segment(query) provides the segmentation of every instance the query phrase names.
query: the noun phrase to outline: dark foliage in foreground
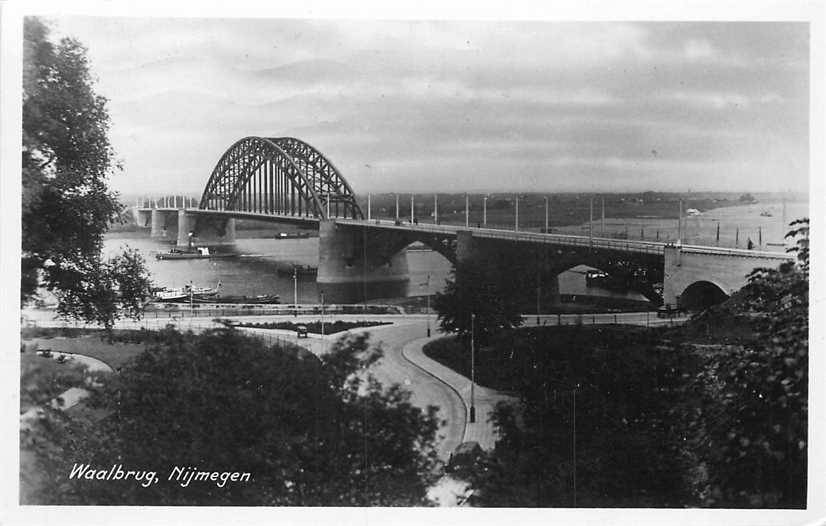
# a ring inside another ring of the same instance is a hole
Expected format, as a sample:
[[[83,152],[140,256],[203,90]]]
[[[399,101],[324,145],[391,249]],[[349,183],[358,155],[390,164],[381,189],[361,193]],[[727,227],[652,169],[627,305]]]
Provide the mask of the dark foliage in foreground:
[[[108,138],[109,118],[105,98],[96,94],[85,48],[75,39],[65,38],[56,44],[50,41],[48,27],[36,17],[26,17],[24,25],[24,51],[22,121],[22,202],[21,303],[28,302],[36,296],[39,287],[44,287],[58,296],[58,314],[111,328],[120,316],[139,317],[148,294],[150,285],[143,258],[137,251],[128,250],[110,259],[101,258],[103,236],[110,222],[117,220],[123,210],[114,193],[108,187],[107,178],[118,167]]]
[[[701,407],[691,407],[679,415],[687,427],[686,434],[692,442],[688,447],[694,452],[692,460],[698,467],[701,475],[695,479],[693,490],[701,503],[714,506],[800,508],[806,505],[808,385],[809,277],[809,219],[792,222],[793,230],[786,236],[796,238],[797,263],[785,263],[774,269],[755,269],[749,277],[749,283],[729,301],[707,313],[704,320],[745,319],[756,335],[754,341],[741,346],[728,347],[707,362],[703,372],[692,384],[693,391],[703,397]]]
[[[268,348],[260,341],[229,328],[196,335],[165,330],[162,343],[154,344],[95,393],[91,405],[109,414],[95,423],[56,412],[40,422],[37,429],[23,434],[23,452],[36,459],[37,471],[50,476],[31,497],[32,503],[53,504],[227,505],[426,505],[425,492],[436,473],[435,433],[438,426],[434,407],[424,412],[410,404],[408,393],[395,386],[385,389],[363,370],[382,353],[368,347],[366,335],[341,340],[321,360],[305,351]],[[68,480],[68,473],[76,461],[107,469],[114,464],[123,464],[125,469],[156,470],[161,481],[146,488],[134,482]],[[174,465],[210,471],[251,472],[253,481],[217,487],[214,482],[195,482],[185,488],[167,479]]]
[[[802,508],[806,506],[808,386],[808,220],[793,223],[798,261],[752,272],[747,285],[726,302],[705,312],[681,328],[651,330],[616,327],[567,327],[517,330],[496,335],[477,355],[477,377],[482,384],[516,392],[522,401],[518,408],[500,405],[494,417],[502,438],[472,474],[473,504],[487,506],[618,506]],[[425,352],[466,375],[469,368],[468,344],[457,338],[438,341]],[[729,333],[731,339],[714,338]]]
[[[664,347],[643,328],[570,326],[566,327],[520,329],[498,339],[477,356],[477,378],[491,386],[516,392],[521,399],[520,410],[503,404],[494,415],[503,437],[472,479],[479,491],[473,503],[488,506],[574,506],[574,397],[576,405],[576,505],[582,507],[642,506],[677,506],[687,498],[680,471],[679,438],[670,425],[670,409],[680,402],[688,373],[698,370],[699,357]],[[431,348],[427,354],[435,358],[444,352]]]

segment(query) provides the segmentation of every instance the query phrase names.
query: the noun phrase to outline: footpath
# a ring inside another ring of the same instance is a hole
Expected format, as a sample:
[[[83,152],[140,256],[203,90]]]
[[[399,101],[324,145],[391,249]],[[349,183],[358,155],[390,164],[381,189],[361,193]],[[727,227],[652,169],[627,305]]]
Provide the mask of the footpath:
[[[494,425],[491,419],[497,403],[502,402],[518,402],[517,398],[506,393],[474,384],[473,389],[473,396],[471,400],[471,381],[457,372],[426,356],[423,350],[424,345],[429,342],[443,337],[443,335],[437,335],[432,337],[418,339],[408,343],[403,347],[402,354],[410,362],[449,387],[461,401],[465,410],[465,423],[462,436],[458,438],[458,444],[465,442],[477,442],[483,449],[488,450],[493,448],[498,438]],[[470,412],[471,404],[475,409],[476,422],[470,423]]]

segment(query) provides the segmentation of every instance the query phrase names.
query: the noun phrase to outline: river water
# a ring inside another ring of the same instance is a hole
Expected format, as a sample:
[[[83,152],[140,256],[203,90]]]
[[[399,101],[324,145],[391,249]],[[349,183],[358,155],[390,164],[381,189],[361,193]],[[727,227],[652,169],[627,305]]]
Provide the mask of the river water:
[[[214,287],[220,282],[222,295],[248,295],[279,294],[284,302],[292,302],[294,288],[291,272],[279,274],[278,269],[290,269],[295,264],[317,267],[318,238],[292,239],[274,239],[275,232],[268,232],[265,237],[239,238],[236,243],[240,257],[223,259],[179,260],[156,260],[154,253],[168,251],[171,247],[169,242],[150,238],[148,229],[142,232],[106,234],[103,253],[113,255],[126,246],[137,249],[144,255],[153,280],[157,286],[181,287],[192,282],[195,286]],[[781,207],[779,203],[720,208],[686,220],[684,242],[715,244],[717,224],[721,225],[721,246],[734,246],[737,227],[741,230],[739,242],[741,249],[750,237],[756,245],[762,229],[764,249],[782,250],[782,247],[766,245],[770,242],[779,242],[784,229],[780,224]],[[451,264],[438,253],[428,250],[409,250],[408,255],[410,278],[407,296],[419,296],[442,291],[451,270]],[[605,232],[622,232],[627,224],[630,239],[638,238],[640,234],[651,240],[659,228],[661,240],[676,238],[676,221],[640,219],[618,221],[607,218]],[[585,285],[584,273],[588,267],[580,266],[560,275],[560,294],[608,296],[644,300],[639,294],[605,290]],[[298,276],[298,303],[318,303],[320,293],[313,276]],[[807,203],[792,203],[787,206],[787,220],[808,215]],[[558,230],[581,233],[587,224]],[[767,210],[772,216],[760,215]],[[595,236],[599,225],[595,221]],[[245,231],[239,231],[239,236],[245,236]]]
[[[284,273],[283,269],[290,269],[293,264],[317,266],[318,238],[279,240],[268,238],[241,238],[237,240],[237,249],[240,254],[238,258],[186,260],[156,260],[155,253],[168,251],[172,245],[168,242],[149,238],[149,233],[109,233],[105,238],[104,253],[111,256],[128,247],[139,250],[144,256],[153,281],[158,286],[181,287],[192,282],[195,286],[214,287],[220,282],[222,295],[246,295],[279,294],[284,302],[293,302],[294,282],[290,272]],[[408,296],[421,296],[442,291],[452,268],[451,264],[438,253],[428,250],[409,250],[407,255],[410,277]],[[584,275],[585,267],[577,267],[560,275],[560,293],[567,294],[630,297],[625,293],[585,287]],[[298,276],[297,292],[299,303],[318,303],[319,290],[313,276]],[[641,297],[631,294],[636,300]]]

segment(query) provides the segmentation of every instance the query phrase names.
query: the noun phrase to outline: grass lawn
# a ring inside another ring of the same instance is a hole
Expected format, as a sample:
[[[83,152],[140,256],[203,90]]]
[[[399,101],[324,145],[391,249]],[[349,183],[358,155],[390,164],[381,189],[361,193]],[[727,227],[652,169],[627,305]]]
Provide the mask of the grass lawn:
[[[144,344],[114,342],[109,343],[97,336],[85,335],[73,338],[40,338],[24,339],[23,343],[29,348],[50,349],[54,351],[85,355],[100,360],[116,370],[128,361],[142,352],[146,348]]]
[[[306,326],[309,333],[317,334],[321,334],[321,322],[300,323],[288,322],[278,322],[274,323],[268,322],[264,323],[248,322],[232,323],[236,327],[245,327],[265,329],[290,330],[295,330],[297,326],[302,325]],[[333,334],[355,328],[379,326],[392,324],[389,322],[361,321],[352,322],[339,321],[341,320],[330,323],[324,323],[324,330],[325,334]]]
[[[657,335],[663,334],[655,329],[621,325],[591,326],[534,327],[517,329],[495,335],[487,345],[476,345],[475,376],[477,384],[487,387],[510,392],[518,390],[526,377],[539,367],[551,362],[579,361],[578,355],[590,355],[595,349],[606,348],[622,349],[626,348],[653,347],[658,343]],[[424,354],[467,378],[471,377],[471,359],[469,342],[457,336],[447,336],[424,345]]]
[[[48,382],[49,388],[54,390],[56,394],[70,387],[82,387],[84,376],[84,368],[82,364],[72,361],[68,361],[62,364],[58,363],[55,359],[39,356],[34,349],[21,353],[21,392],[37,389],[41,382]],[[21,414],[29,410],[32,406],[32,400],[27,396],[21,396]]]

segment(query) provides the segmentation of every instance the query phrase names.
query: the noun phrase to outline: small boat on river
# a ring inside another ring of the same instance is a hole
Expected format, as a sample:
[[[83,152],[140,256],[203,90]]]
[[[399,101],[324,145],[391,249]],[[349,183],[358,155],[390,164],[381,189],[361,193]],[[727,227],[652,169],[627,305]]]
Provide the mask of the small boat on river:
[[[297,265],[293,267],[282,267],[277,269],[277,275],[285,277],[291,277],[295,274],[299,276],[316,276],[318,272],[318,268],[307,265]]]
[[[170,302],[196,300],[202,300],[215,297],[219,293],[220,284],[215,288],[198,287],[191,285],[187,285],[183,287],[175,288],[166,287],[155,289],[153,299],[160,302]]]
[[[281,232],[275,236],[275,240],[294,239],[305,239],[310,237],[310,232]]]
[[[226,253],[211,253],[208,247],[199,247],[193,250],[184,250],[173,248],[168,252],[155,254],[156,259],[161,260],[201,259],[232,258],[236,257],[238,254]]]
[[[212,296],[205,298],[194,300],[195,303],[224,304],[237,304],[260,305],[265,305],[280,304],[280,296],[276,294],[268,294],[264,295],[246,296],[247,295]]]

